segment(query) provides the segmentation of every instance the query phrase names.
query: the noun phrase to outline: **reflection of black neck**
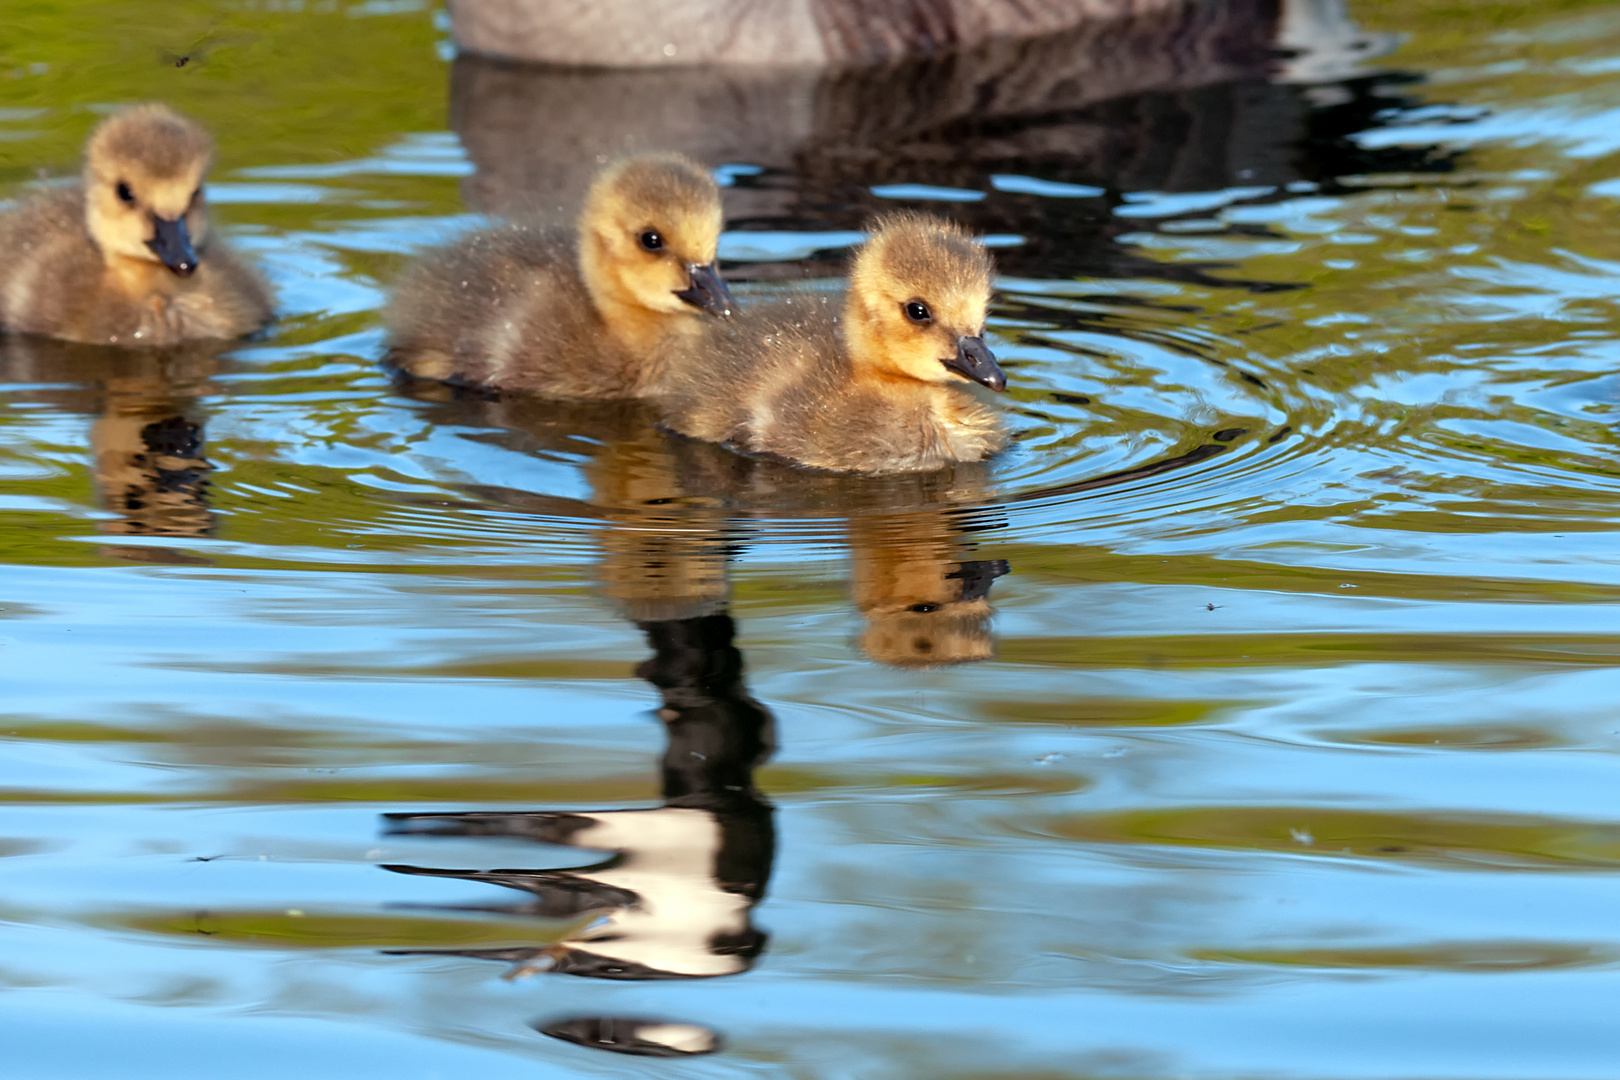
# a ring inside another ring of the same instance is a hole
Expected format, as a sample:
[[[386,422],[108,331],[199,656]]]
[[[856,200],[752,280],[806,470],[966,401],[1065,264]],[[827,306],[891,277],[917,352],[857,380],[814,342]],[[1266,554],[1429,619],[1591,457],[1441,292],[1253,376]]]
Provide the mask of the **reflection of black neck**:
[[[741,655],[733,643],[735,625],[728,613],[641,624],[655,655],[638,667],[638,674],[660,690],[664,703],[659,713],[669,735],[662,766],[665,805],[713,811],[721,826],[721,846],[715,857],[714,873],[720,888],[759,900],[763,895],[774,857],[774,830],[770,804],[756,789],[752,773],[774,750],[774,720],[745,690]]]
[[[668,805],[718,810],[742,802],[764,804],[753,783],[753,770],[774,751],[773,721],[769,713],[746,692],[741,654],[733,645],[734,623],[725,613],[693,618],[640,623],[655,654],[639,666],[637,673],[660,690],[664,701],[660,714],[670,737],[663,760],[663,797]]]
[[[641,624],[655,653],[638,671],[662,693],[659,715],[669,736],[663,763],[663,807],[639,810],[412,813],[389,815],[389,832],[420,835],[509,837],[616,852],[609,860],[584,867],[482,870],[386,865],[394,872],[493,884],[531,894],[526,903],[472,909],[548,918],[568,918],[595,911],[600,917],[560,943],[493,950],[415,950],[527,963],[545,957],[552,972],[600,978],[629,979],[693,978],[745,970],[762,949],[766,936],[751,925],[747,913],[764,895],[774,861],[774,811],[754,785],[753,771],[773,750],[773,718],[746,690],[731,617],[722,614]],[[668,901],[680,924],[653,926]],[[693,911],[707,911],[712,922],[694,921]]]

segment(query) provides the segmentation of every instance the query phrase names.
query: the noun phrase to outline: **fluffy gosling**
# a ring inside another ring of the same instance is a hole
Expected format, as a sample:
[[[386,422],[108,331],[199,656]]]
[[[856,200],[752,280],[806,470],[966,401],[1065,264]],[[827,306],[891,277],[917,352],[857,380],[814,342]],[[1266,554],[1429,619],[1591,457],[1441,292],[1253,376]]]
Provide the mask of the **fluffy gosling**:
[[[730,315],[732,300],[714,265],[722,218],[718,187],[708,173],[684,157],[661,154],[636,156],[607,167],[591,185],[572,238],[520,223],[503,224],[474,234],[428,257],[400,285],[389,307],[390,362],[411,376],[491,389],[534,392],[562,398],[635,398],[656,395],[674,360],[699,333],[704,316]]]
[[[128,108],[101,122],[88,140],[81,182],[24,199],[0,218],[0,328],[82,342],[126,346],[170,346],[186,340],[234,338],[262,327],[271,317],[271,296],[263,280],[209,233],[203,183],[212,159],[212,141],[200,126],[163,105],[149,104]]]
[[[701,362],[681,366],[669,383],[662,423],[677,433],[818,469],[862,473],[891,473],[932,470],[954,463],[979,461],[1000,449],[1007,441],[999,414],[968,389],[971,382],[1001,392],[1006,378],[982,338],[991,285],[992,266],[985,249],[954,224],[922,215],[901,214],[879,219],[856,256],[840,316],[829,297],[800,293],[740,315],[731,329],[713,334]]]

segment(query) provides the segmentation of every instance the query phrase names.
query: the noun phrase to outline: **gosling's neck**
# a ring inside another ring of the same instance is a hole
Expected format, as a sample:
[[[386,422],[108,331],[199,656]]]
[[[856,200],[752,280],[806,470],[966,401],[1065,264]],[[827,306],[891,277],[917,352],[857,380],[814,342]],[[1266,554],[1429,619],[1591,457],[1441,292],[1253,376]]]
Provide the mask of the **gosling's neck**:
[[[915,379],[897,372],[891,361],[889,348],[882,334],[875,327],[869,313],[851,290],[846,296],[842,320],[845,343],[849,359],[851,381],[873,386],[882,385],[897,388],[909,386],[920,388],[923,384]]]
[[[876,322],[854,297],[846,298],[843,319],[844,339],[849,359],[850,382],[874,388],[891,396],[902,394],[923,399],[936,409],[949,395],[945,384],[924,381],[905,371],[894,356],[886,335],[876,326]]]
[[[582,281],[606,332],[630,352],[640,355],[656,353],[668,334],[679,332],[691,321],[680,316],[651,310],[643,305],[612,269],[611,260],[604,254],[595,238],[586,233],[579,237],[579,269]]]
[[[850,361],[850,384],[875,393],[894,404],[904,403],[919,411],[915,414],[923,444],[916,465],[928,469],[947,461],[975,461],[1001,446],[1004,441],[999,414],[979,400],[964,380],[927,381],[900,370],[875,320],[866,318],[853,296],[845,304],[844,339]]]

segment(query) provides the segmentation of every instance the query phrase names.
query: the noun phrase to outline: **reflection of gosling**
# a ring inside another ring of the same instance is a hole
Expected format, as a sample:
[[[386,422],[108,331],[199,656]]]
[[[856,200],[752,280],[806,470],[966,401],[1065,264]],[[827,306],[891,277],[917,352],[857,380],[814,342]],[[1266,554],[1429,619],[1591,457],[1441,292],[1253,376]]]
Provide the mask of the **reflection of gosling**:
[[[967,389],[966,380],[1001,391],[1005,377],[981,338],[993,273],[986,251],[955,225],[921,215],[903,214],[880,219],[855,259],[841,319],[825,297],[802,293],[740,316],[735,327],[714,335],[713,355],[674,374],[666,403],[665,425],[681,434],[826,470],[878,473],[930,470],[955,462],[979,461],[1004,446],[1005,434],[997,413]]]
[[[206,494],[206,474],[212,467],[202,456],[202,426],[184,416],[174,404],[112,401],[92,427],[91,441],[95,454],[96,477],[106,509],[119,517],[103,526],[104,531],[123,534],[198,537],[207,535],[213,521]]]
[[[673,352],[698,333],[701,313],[728,315],[732,301],[714,266],[722,218],[718,187],[705,170],[676,155],[645,155],[612,165],[595,180],[582,209],[574,240],[524,224],[507,224],[477,233],[429,257],[401,284],[388,309],[392,362],[411,376],[498,389],[532,391],[559,397],[596,398],[639,397],[655,393]]]
[[[867,626],[858,639],[861,650],[872,660],[895,666],[927,666],[982,661],[993,656],[994,644],[990,623],[993,613],[988,597],[992,582],[1009,570],[1004,560],[956,561],[954,541],[941,536],[909,540],[898,536],[866,535],[858,528],[853,535],[853,598]]]
[[[265,325],[271,314],[269,293],[262,280],[208,234],[202,183],[211,161],[212,141],[198,125],[159,104],[128,108],[100,124],[89,140],[81,184],[27,198],[0,219],[0,325],[9,330],[105,344],[162,346],[193,339],[236,337]]]

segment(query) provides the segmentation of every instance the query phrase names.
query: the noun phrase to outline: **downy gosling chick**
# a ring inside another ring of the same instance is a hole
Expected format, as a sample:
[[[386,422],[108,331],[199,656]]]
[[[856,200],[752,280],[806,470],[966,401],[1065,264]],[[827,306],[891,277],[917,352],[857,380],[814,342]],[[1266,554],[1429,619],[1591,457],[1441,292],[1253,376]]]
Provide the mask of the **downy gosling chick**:
[[[992,265],[984,248],[954,224],[912,213],[880,218],[855,258],[840,317],[831,298],[804,292],[741,314],[732,329],[712,335],[701,364],[682,365],[671,381],[664,404],[663,425],[683,435],[823,470],[866,473],[923,471],[983,459],[1006,444],[999,414],[967,388],[970,381],[1001,392],[1006,378],[982,338],[991,285]]]
[[[698,335],[704,315],[730,315],[732,300],[714,265],[722,218],[718,186],[706,171],[682,156],[639,155],[607,167],[594,182],[584,202],[573,239],[520,223],[503,224],[474,234],[426,258],[397,290],[387,312],[391,363],[413,377],[502,390],[527,391],[563,398],[632,398],[656,395],[675,357]]]
[[[82,342],[128,346],[170,346],[185,340],[234,338],[259,328],[271,319],[271,297],[263,280],[209,234],[202,182],[212,160],[212,140],[197,124],[164,106],[151,103],[126,109],[101,122],[89,139],[80,183],[26,198],[0,218],[0,328]]]

